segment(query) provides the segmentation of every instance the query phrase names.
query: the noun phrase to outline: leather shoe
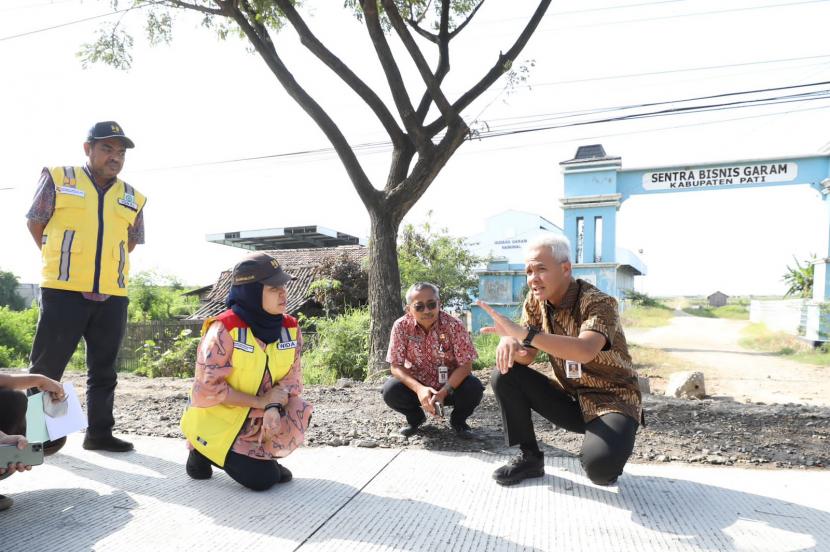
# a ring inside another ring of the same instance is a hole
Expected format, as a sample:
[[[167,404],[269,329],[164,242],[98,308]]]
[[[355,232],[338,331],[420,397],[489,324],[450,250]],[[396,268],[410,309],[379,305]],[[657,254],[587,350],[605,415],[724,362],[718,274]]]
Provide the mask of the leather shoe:
[[[14,502],[12,498],[4,495],[0,495],[0,511],[3,511],[8,509],[12,506]]]
[[[527,451],[521,451],[505,465],[495,470],[493,476],[497,483],[504,486],[514,485],[528,478],[544,477],[544,456],[542,452],[535,453]]]
[[[211,478],[213,472],[211,463],[208,459],[194,449],[190,451],[186,464],[186,472],[191,479],[199,480],[203,480]]]
[[[83,442],[83,448],[87,450],[101,450],[113,452],[127,452],[134,449],[133,444],[115,437],[113,435],[95,436],[86,435]]]
[[[470,427],[465,423],[459,425],[453,425],[452,428],[456,434],[460,439],[467,440],[471,440],[476,438],[475,434]]]
[[[277,483],[286,483],[292,480],[293,476],[292,472],[289,469],[275,461],[280,472],[280,479]]]
[[[49,456],[54,454],[60,450],[65,444],[67,439],[65,436],[58,439],[52,441],[48,441],[44,442],[43,446],[43,450],[44,456]]]
[[[413,425],[409,423],[405,426],[399,429],[399,433],[405,437],[409,437],[413,435],[417,432],[419,427],[426,421],[425,415],[419,422]]]

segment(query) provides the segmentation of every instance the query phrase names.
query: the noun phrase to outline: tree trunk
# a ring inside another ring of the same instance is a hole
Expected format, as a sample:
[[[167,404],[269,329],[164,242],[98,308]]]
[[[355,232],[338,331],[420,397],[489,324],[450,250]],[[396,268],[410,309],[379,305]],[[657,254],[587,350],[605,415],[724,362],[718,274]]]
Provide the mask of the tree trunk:
[[[400,275],[397,257],[397,235],[400,222],[400,218],[389,209],[383,208],[369,210],[371,224],[369,250],[369,267],[368,298],[370,314],[370,327],[369,360],[367,379],[376,380],[388,372],[389,366],[385,359],[391,331],[394,321],[402,315],[402,306],[400,284]]]

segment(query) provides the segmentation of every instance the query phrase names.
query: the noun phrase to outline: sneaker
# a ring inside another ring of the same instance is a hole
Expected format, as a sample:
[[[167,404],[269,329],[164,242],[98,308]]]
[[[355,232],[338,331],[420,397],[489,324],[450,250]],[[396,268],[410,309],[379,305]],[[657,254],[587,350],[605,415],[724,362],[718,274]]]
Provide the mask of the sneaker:
[[[3,511],[8,509],[12,506],[14,501],[11,497],[3,496],[5,495],[0,495],[0,511]]]
[[[502,466],[495,470],[492,476],[498,484],[505,486],[514,485],[528,478],[544,477],[544,456],[541,451],[537,454],[525,451],[521,451],[509,461],[506,465]]]
[[[475,434],[470,427],[470,426],[465,423],[458,425],[453,425],[451,426],[458,438],[465,440],[471,440],[476,438]]]
[[[94,437],[87,434],[84,439],[83,444],[83,448],[87,450],[101,450],[113,452],[125,452],[132,451],[134,448],[132,443],[122,440],[111,435],[96,436]]]
[[[399,429],[399,433],[405,437],[409,437],[413,435],[417,432],[419,427],[426,421],[425,415],[418,423],[414,424],[407,423],[407,425]]]
[[[213,472],[211,463],[208,459],[194,449],[190,451],[186,464],[186,472],[192,479],[199,480],[205,480],[211,478]]]

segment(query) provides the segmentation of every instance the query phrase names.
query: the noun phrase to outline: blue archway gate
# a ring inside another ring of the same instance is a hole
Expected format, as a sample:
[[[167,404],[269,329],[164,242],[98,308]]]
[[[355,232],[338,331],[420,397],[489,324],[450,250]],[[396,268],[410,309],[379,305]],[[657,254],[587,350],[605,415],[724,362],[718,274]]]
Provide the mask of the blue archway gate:
[[[747,160],[696,165],[622,170],[620,157],[608,156],[601,145],[579,147],[575,158],[561,163],[564,174],[564,197],[561,201],[564,211],[565,233],[571,242],[575,276],[592,280],[604,291],[619,297],[624,289],[632,288],[632,275],[645,272],[637,259],[616,245],[616,214],[623,201],[635,195],[681,193],[709,190],[809,184],[820,192],[830,219],[830,156],[822,155],[756,160]],[[825,237],[825,257],[816,261],[812,302],[805,304],[806,338],[817,341],[830,341],[830,317],[822,314],[822,305],[830,300],[830,230]]]

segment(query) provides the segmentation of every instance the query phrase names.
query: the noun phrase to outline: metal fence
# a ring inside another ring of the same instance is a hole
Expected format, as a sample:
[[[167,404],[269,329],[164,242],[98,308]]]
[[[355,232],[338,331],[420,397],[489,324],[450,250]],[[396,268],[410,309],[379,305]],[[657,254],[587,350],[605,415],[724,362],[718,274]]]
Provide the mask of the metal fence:
[[[203,321],[199,320],[168,320],[166,321],[156,321],[128,323],[124,339],[116,361],[118,371],[134,371],[138,366],[142,348],[148,341],[152,341],[161,353],[171,347],[176,337],[180,335],[182,331],[190,329],[192,337],[199,337]],[[318,333],[304,330],[303,334],[304,344],[304,351],[308,351],[318,343]]]
[[[122,371],[133,371],[138,365],[142,347],[150,340],[162,351],[167,350],[183,330],[191,330],[191,336],[198,337],[203,322],[199,320],[168,320],[166,321],[155,321],[128,323],[125,335],[117,360],[117,370]]]

